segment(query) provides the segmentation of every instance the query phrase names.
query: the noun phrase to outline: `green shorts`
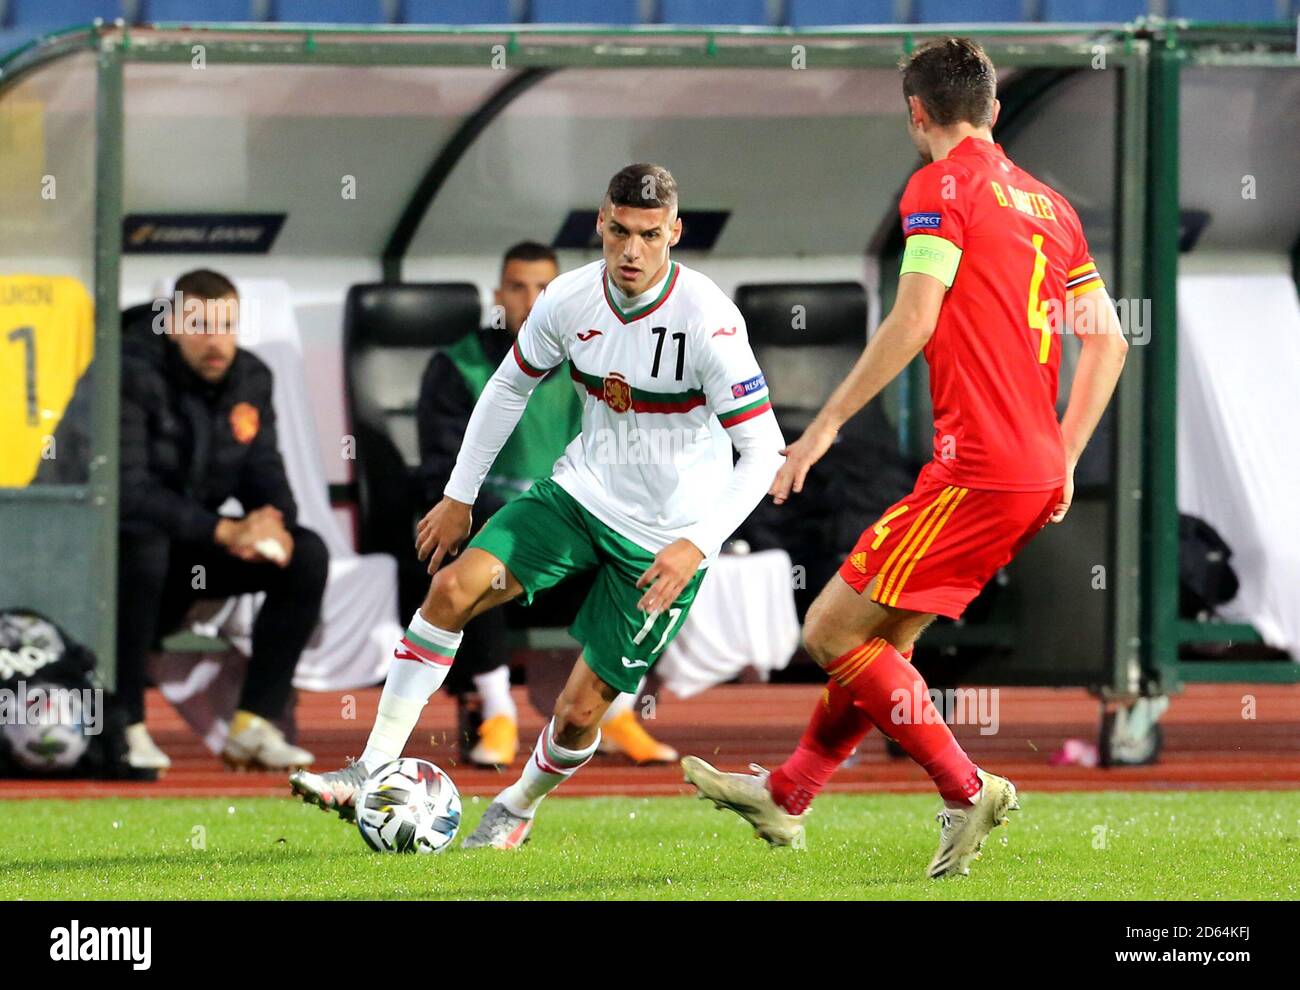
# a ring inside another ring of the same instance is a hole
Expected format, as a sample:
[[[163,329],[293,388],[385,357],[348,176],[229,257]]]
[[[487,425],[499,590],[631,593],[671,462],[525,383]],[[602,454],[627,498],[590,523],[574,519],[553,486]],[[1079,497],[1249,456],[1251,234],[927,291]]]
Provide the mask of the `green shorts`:
[[[640,681],[680,629],[706,572],[698,570],[670,608],[654,618],[636,608],[645,591],[635,584],[654,559],[654,554],[625,538],[593,516],[551,478],[535,483],[528,491],[495,513],[468,545],[497,557],[524,588],[524,600],[530,604],[534,595],[570,577],[595,569],[597,577],[569,632],[583,645],[585,661],[600,678],[620,692],[634,692]]]

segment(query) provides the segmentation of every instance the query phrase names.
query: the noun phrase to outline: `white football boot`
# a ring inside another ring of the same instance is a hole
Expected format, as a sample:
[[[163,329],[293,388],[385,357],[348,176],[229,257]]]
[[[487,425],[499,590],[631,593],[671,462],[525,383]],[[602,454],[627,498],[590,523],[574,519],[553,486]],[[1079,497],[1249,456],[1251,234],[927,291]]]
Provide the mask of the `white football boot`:
[[[969,875],[970,862],[979,857],[982,845],[994,827],[1009,824],[1008,812],[1020,810],[1015,786],[1007,779],[977,769],[982,785],[978,799],[967,809],[952,809],[945,806],[935,818],[941,825],[941,834],[939,847],[927,871],[929,877],[935,879],[956,875]]]
[[[490,848],[504,850],[517,849],[527,841],[534,819],[521,817],[513,813],[502,803],[494,801],[486,811],[472,834],[463,841],[462,849]]]
[[[768,771],[755,764],[750,764],[751,774],[721,772],[698,757],[686,756],[680,763],[687,782],[695,786],[701,799],[711,800],[717,808],[732,810],[751,824],[758,836],[774,846],[789,846],[795,844],[804,831],[804,819],[808,811],[796,816],[786,812],[775,803],[767,787]]]
[[[322,773],[301,769],[291,774],[289,779],[292,791],[303,798],[305,802],[316,805],[325,811],[334,810],[346,821],[355,821],[355,796],[369,776],[366,766],[358,761],[338,770]]]
[[[239,731],[228,736],[222,754],[222,759],[231,769],[285,771],[309,766],[315,759],[312,753],[287,741],[282,732],[266,719],[250,714],[246,726]]]
[[[171,767],[171,760],[155,743],[142,721],[128,726],[125,730],[125,739],[127,746],[126,762],[131,769],[156,771],[161,774]]]

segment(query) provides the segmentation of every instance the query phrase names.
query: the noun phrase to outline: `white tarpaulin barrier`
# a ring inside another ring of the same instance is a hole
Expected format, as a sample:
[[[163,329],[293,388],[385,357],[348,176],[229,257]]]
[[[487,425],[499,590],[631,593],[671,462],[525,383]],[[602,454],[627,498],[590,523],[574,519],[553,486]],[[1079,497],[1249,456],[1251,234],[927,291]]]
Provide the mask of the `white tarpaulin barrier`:
[[[384,679],[394,643],[402,631],[397,618],[397,563],[385,554],[358,555],[342,532],[330,506],[320,443],[312,416],[300,337],[288,287],[282,280],[237,280],[240,295],[250,313],[246,325],[247,347],[270,367],[274,375],[274,395],[280,449],[298,508],[300,523],[319,533],[329,550],[331,561],[319,629],[297,665],[293,684],[300,689],[319,691],[342,690],[366,686]],[[251,633],[251,609],[246,612],[247,630]],[[338,388],[342,383],[328,382],[321,387]]]
[[[1216,529],[1235,553],[1231,561],[1240,579],[1240,593],[1221,610],[1225,617],[1254,624],[1268,644],[1300,655],[1300,528],[1294,521],[1300,482],[1300,443],[1296,438],[1293,407],[1300,376],[1300,301],[1291,277],[1280,274],[1184,275],[1178,279],[1178,499],[1180,511],[1201,517]]]
[[[298,508],[299,522],[319,534],[330,552],[330,571],[323,600],[321,620],[296,669],[293,684],[300,689],[319,691],[344,690],[371,685],[384,679],[393,645],[402,630],[397,618],[397,578],[395,561],[387,555],[357,555],[332,512],[320,445],[312,415],[298,329],[287,284],[277,279],[236,279],[241,298],[241,346],[257,354],[273,371],[279,446]],[[213,749],[224,739],[224,717],[213,709],[211,694],[226,696],[231,692],[215,682],[226,678],[242,680],[242,666],[192,653],[153,658],[149,671],[168,699]],[[215,631],[248,654],[253,618],[261,596],[242,596],[236,609],[224,610]],[[338,388],[340,383],[329,382],[321,387]]]
[[[800,632],[792,586],[792,560],[784,550],[770,550],[752,554],[719,556],[711,565],[682,630],[666,648],[654,671],[675,695],[685,698],[730,680],[751,666],[764,675],[786,667],[798,646]]]

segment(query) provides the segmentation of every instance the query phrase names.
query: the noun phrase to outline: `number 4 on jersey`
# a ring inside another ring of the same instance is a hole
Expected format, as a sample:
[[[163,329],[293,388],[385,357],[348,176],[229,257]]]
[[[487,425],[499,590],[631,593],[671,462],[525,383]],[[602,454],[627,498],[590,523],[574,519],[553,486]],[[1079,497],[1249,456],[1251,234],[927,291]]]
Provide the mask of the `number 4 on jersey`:
[[[1038,362],[1046,364],[1050,355],[1051,335],[1051,324],[1049,318],[1049,303],[1038,298],[1046,271],[1047,259],[1042,250],[1044,239],[1043,234],[1033,234],[1032,241],[1035,252],[1035,263],[1029,286],[1028,307],[1028,324],[1031,329],[1040,331]]]

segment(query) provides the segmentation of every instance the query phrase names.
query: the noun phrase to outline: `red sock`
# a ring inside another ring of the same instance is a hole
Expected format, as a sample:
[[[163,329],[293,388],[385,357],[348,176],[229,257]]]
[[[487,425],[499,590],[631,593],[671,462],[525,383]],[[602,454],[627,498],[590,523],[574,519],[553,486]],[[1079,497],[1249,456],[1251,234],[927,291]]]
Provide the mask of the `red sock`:
[[[852,753],[872,727],[872,720],[855,702],[853,694],[832,678],[815,706],[811,719],[794,753],[769,776],[769,790],[777,804],[790,814],[801,814],[826,785],[836,770]],[[905,656],[910,658],[913,651],[909,648]]]
[[[768,787],[776,803],[790,814],[801,814],[872,727],[871,719],[854,704],[854,696],[835,681],[830,681],[816,704],[810,721],[795,751],[769,778]]]
[[[853,696],[855,702],[885,734],[893,738],[931,776],[944,800],[968,801],[978,793],[981,785],[975,766],[957,742],[930,699],[927,685],[916,670],[884,639],[876,638],[844,655],[827,667],[827,672]]]

